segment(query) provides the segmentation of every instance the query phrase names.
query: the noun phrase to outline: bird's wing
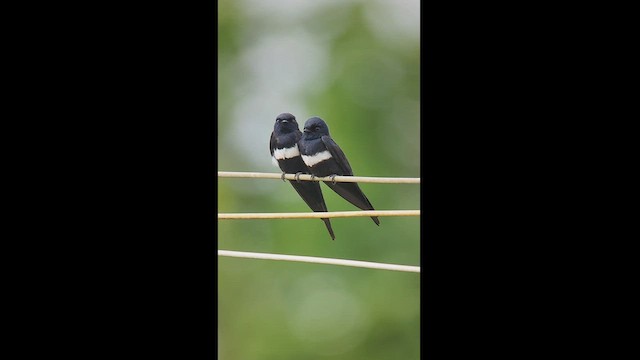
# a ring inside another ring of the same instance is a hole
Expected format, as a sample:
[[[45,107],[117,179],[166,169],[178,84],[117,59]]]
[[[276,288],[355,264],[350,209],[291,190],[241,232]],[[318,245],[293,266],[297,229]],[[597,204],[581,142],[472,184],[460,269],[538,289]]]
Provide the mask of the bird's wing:
[[[345,175],[352,176],[353,174],[352,170],[348,161],[345,155],[341,149],[329,135],[325,135],[321,137],[321,138],[327,149],[335,160],[338,165],[344,173],[339,175]]]
[[[276,138],[274,132],[271,133],[270,142],[270,153],[272,157],[274,153],[274,149],[276,144]]]

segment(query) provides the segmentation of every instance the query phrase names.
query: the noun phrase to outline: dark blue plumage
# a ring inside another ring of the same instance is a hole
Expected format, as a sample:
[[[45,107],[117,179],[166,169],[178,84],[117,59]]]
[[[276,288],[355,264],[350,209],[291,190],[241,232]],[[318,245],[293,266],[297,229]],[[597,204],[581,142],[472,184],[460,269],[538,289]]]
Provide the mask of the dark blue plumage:
[[[312,117],[305,122],[304,131],[298,145],[303,160],[313,175],[322,177],[334,175],[347,176],[353,176],[353,172],[349,163],[344,153],[330,136],[328,127],[324,121],[318,117]],[[339,183],[325,182],[325,184],[342,197],[357,207],[363,210],[375,210],[368,199],[361,190],[357,183]],[[377,226],[380,223],[378,217],[371,217]]]
[[[289,113],[283,113],[277,116],[273,131],[270,140],[270,150],[274,163],[285,173],[303,173],[310,174],[309,170],[301,158],[298,146],[298,142],[302,136],[294,116]],[[299,195],[314,212],[327,212],[327,208],[321,191],[320,184],[314,181],[289,181]],[[322,218],[329,232],[332,239],[335,240],[335,236],[328,218]]]

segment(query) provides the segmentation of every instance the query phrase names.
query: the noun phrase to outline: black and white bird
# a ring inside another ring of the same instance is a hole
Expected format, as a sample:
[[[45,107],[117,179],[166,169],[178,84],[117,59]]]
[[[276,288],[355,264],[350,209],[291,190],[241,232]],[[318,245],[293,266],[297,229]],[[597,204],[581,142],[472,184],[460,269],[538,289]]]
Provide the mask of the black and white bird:
[[[304,132],[298,144],[302,159],[309,169],[312,175],[322,177],[338,175],[341,176],[353,176],[353,172],[349,163],[343,151],[330,136],[328,127],[324,121],[318,117],[311,117],[304,123]],[[350,203],[363,210],[375,210],[370,202],[360,188],[357,183],[345,182],[338,183],[334,182],[325,182],[326,185]],[[371,217],[378,226],[380,223],[377,217]]]
[[[303,173],[310,174],[309,170],[303,161],[299,152],[298,143],[302,135],[300,131],[294,115],[287,113],[283,113],[277,116],[273,131],[270,140],[270,149],[273,163],[277,166],[285,173],[294,173],[298,174]],[[327,212],[327,208],[322,194],[319,182],[313,181],[290,181],[290,183],[307,205],[315,212]],[[332,240],[335,240],[335,236],[328,218],[322,218],[330,234]]]

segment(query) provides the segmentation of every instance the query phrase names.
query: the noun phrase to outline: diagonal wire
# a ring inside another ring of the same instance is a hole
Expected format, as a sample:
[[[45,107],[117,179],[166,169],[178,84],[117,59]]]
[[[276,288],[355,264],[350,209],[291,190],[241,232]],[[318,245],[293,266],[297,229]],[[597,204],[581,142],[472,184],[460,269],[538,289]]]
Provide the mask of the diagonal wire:
[[[325,264],[348,266],[357,267],[377,269],[420,273],[420,266],[415,266],[401,265],[382,263],[369,262],[352,260],[304,256],[263,253],[245,252],[222,250],[218,250],[218,256],[223,256],[243,258],[289,261]]]

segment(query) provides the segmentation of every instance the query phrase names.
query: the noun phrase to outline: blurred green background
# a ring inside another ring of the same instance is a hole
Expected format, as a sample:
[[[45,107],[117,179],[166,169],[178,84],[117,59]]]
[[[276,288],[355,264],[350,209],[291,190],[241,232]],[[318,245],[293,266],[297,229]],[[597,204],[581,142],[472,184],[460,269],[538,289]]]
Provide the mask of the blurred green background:
[[[332,136],[345,152],[356,176],[419,177],[419,51],[419,0],[377,0],[369,1],[219,0],[218,95],[218,171],[280,172],[272,165],[268,145],[276,116],[283,112],[294,113],[301,127],[310,116],[319,116],[327,122]],[[420,295],[420,274],[329,265],[218,257],[218,342],[220,359],[419,359]],[[383,217],[379,228],[368,218],[339,218],[331,220],[337,240],[331,240],[322,221],[315,219],[267,220],[226,220],[218,222],[218,249],[349,259],[420,266],[419,217]],[[307,212],[311,211],[289,184],[278,180],[238,179],[218,179],[218,212]],[[360,184],[363,190],[377,210],[420,209],[419,185],[391,184]],[[329,211],[358,210],[321,183]]]

